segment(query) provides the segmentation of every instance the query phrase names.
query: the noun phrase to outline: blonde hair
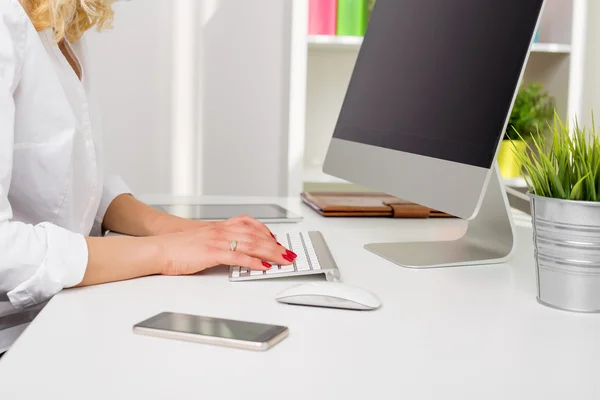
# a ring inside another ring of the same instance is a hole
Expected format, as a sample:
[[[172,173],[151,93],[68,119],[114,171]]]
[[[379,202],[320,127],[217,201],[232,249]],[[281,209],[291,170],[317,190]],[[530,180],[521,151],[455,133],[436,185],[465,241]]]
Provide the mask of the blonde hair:
[[[66,38],[69,42],[77,42],[85,32],[95,26],[100,30],[110,26],[114,16],[112,5],[116,0],[20,0],[29,17],[37,30],[52,29],[56,40],[58,42]]]

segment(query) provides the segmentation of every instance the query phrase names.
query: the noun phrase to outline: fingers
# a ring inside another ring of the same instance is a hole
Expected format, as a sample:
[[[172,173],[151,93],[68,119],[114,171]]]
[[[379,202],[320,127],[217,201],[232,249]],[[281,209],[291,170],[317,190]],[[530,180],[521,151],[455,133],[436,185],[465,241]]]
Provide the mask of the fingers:
[[[211,242],[211,246],[224,250],[231,251],[230,246],[232,239],[238,242],[236,252],[240,252],[267,262],[283,265],[288,265],[293,263],[297,256],[296,254],[278,245],[273,240],[266,240],[255,236],[237,233],[229,233],[232,237],[225,240],[217,240]]]
[[[214,248],[214,256],[215,264],[231,265],[245,267],[254,270],[259,270],[264,271],[269,269],[271,266],[258,258],[252,257],[242,252],[236,251],[231,251],[230,249],[224,250],[220,248]]]
[[[268,236],[258,229],[252,221],[259,222],[252,219],[245,219],[245,217],[236,217],[238,220],[229,220],[227,224],[222,224],[211,228],[211,240],[209,244],[212,247],[231,252],[231,242],[235,239],[238,243],[236,251],[261,260],[261,266],[263,261],[281,265],[290,265],[298,256],[280,245],[271,237],[270,232]],[[259,223],[261,227],[267,228]]]
[[[225,230],[230,234],[236,234],[235,239],[240,241],[238,234],[248,235],[257,237],[263,239],[272,244],[277,245],[285,254],[286,250],[281,246],[284,246],[274,240],[271,236],[267,236],[260,232],[252,226],[241,224],[231,224],[226,226]]]
[[[240,241],[238,244],[237,250],[249,255],[256,257],[269,262],[281,265],[290,265],[297,258],[296,254],[274,243],[266,242],[261,243],[257,242]]]
[[[242,215],[230,219],[225,221],[226,225],[237,226],[242,226],[244,225],[253,228],[259,232],[267,238],[274,239],[274,236],[268,228],[262,223],[251,217],[247,215]]]

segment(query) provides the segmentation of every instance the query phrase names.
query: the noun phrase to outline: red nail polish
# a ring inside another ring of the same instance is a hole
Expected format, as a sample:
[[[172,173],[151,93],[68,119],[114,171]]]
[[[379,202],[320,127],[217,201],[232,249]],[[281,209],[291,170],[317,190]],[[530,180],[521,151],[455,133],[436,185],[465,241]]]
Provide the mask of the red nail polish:
[[[283,258],[289,262],[293,262],[294,260],[294,259],[286,254],[283,254]]]
[[[297,254],[289,250],[287,250],[287,255],[293,259],[296,259],[298,257]]]
[[[263,260],[262,265],[265,267],[270,269],[271,267],[272,269],[272,265],[267,262],[264,262]]]
[[[270,234],[271,235],[274,240],[275,238],[275,237],[273,233],[271,231]]]
[[[283,245],[281,243],[277,242],[278,245],[283,247]]]

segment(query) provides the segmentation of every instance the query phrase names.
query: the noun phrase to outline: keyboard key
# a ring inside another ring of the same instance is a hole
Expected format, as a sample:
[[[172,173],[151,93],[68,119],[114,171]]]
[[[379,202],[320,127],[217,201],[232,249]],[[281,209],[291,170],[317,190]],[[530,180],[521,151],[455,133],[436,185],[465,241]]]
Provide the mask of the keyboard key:
[[[297,271],[310,271],[311,269],[309,265],[307,264],[297,264],[296,267]]]
[[[266,275],[271,275],[286,272],[276,267],[274,265],[274,267],[266,271],[265,270]]]
[[[248,276],[249,274],[249,270],[250,269],[241,267],[240,270],[240,276]]]
[[[234,266],[232,269],[232,277],[234,278],[238,278],[240,275],[240,267],[238,266]]]
[[[303,258],[302,259],[300,255],[297,260],[296,258],[295,265],[296,269],[299,271],[310,271],[311,269],[305,257]]]
[[[257,270],[251,270],[250,272],[250,276],[256,276],[263,275],[263,271]]]
[[[293,263],[292,265],[282,265],[280,269],[283,272],[293,272],[295,271]]]
[[[289,233],[288,238],[289,243],[292,248],[291,250],[296,250],[300,251],[303,247],[301,238],[299,234],[290,234]]]
[[[296,269],[299,271],[308,271],[311,269],[302,242],[301,242],[299,247],[299,251],[295,252],[298,256],[295,261]]]
[[[309,258],[311,265],[313,269],[321,269],[320,263],[319,263],[317,255],[313,251],[309,251]]]

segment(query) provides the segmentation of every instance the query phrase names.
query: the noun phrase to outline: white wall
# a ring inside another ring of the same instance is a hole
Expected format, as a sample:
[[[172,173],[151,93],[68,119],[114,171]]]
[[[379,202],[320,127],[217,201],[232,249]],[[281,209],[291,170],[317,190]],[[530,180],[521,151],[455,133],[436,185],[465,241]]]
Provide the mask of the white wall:
[[[89,32],[88,41],[92,63],[91,74],[103,115],[105,154],[110,172],[119,172],[136,193],[168,193],[171,188],[171,156],[170,152],[171,98],[172,64],[170,58],[172,43],[172,21],[170,8],[165,6],[166,0],[145,0],[117,5],[114,29],[103,33]]]
[[[287,193],[287,175],[289,79],[291,0],[145,0],[115,5],[117,15],[113,30],[102,34],[92,33],[88,39],[93,66],[92,71],[104,116],[106,158],[112,171],[120,172],[136,193],[283,195]]]
[[[580,119],[588,126],[591,126],[591,112],[594,111],[596,123],[600,127],[600,27],[597,22],[600,18],[600,2],[596,0],[587,0],[588,9],[587,22],[587,38],[585,48],[585,58],[583,80],[584,84],[583,88],[582,115]]]
[[[213,14],[200,33],[202,52],[202,113],[199,123],[199,129],[202,134],[202,148],[203,192],[209,194],[281,195],[287,191],[287,135],[289,112],[291,5],[290,0],[221,0]]]

